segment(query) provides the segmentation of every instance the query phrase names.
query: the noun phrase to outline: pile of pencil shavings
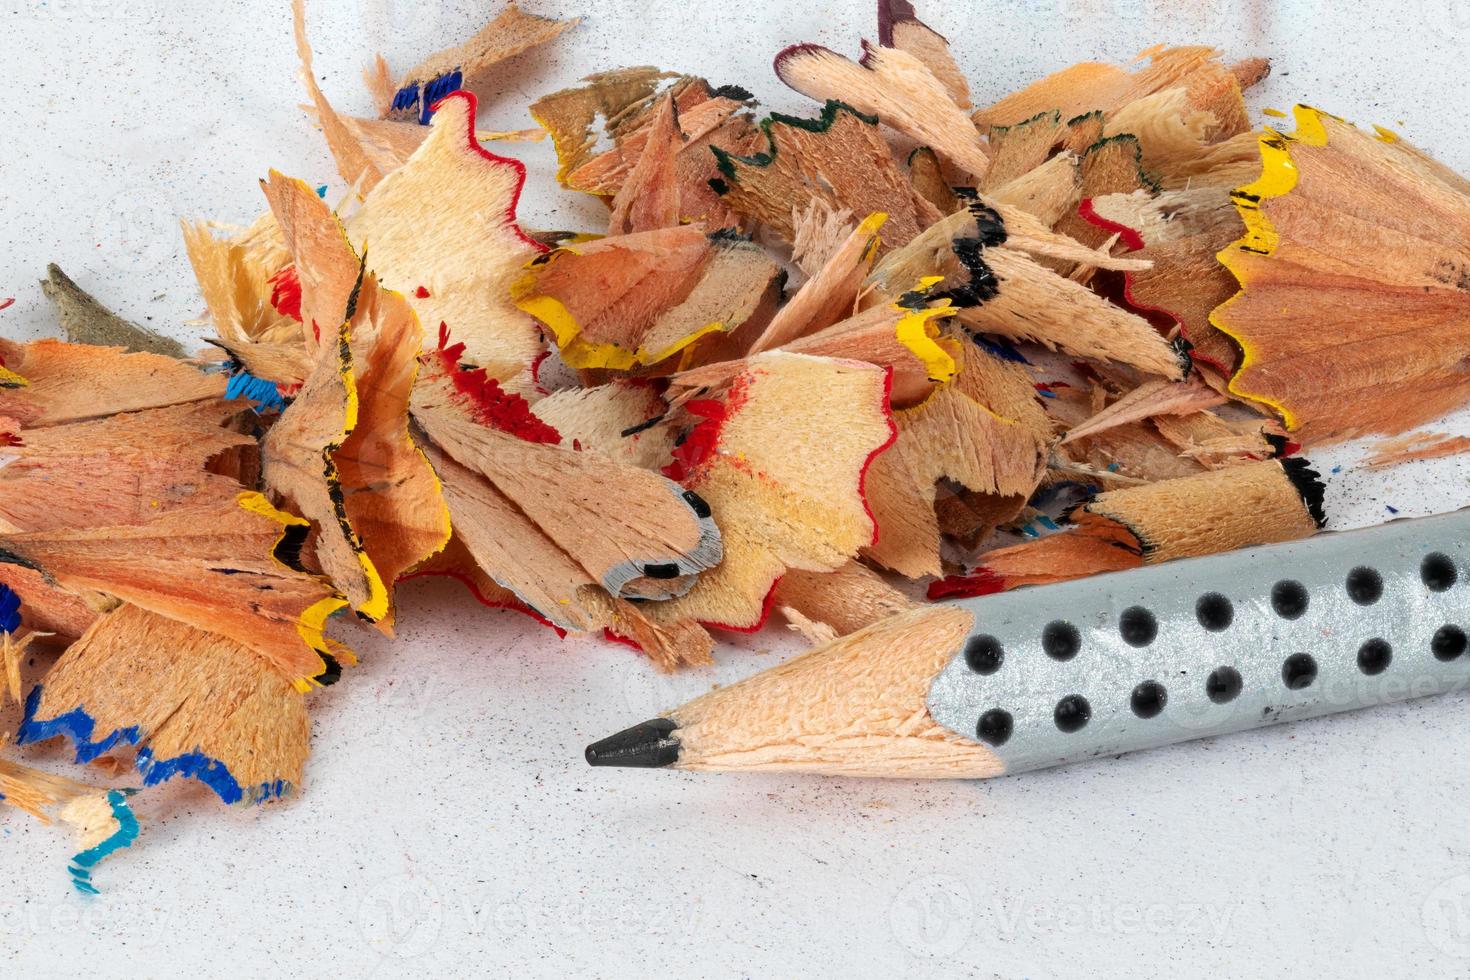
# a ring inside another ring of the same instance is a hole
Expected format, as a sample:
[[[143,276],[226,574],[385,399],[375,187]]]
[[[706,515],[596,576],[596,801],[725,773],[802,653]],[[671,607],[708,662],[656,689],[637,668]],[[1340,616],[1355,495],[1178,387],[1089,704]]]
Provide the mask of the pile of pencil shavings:
[[[268,210],[246,229],[186,222],[183,233],[215,336],[199,356],[112,315],[54,267],[46,285],[73,340],[0,344],[7,465],[0,469],[0,580],[6,589],[5,692],[25,705],[19,743],[64,738],[93,775],[150,786],[180,775],[204,782],[227,804],[272,801],[300,784],[308,751],[307,693],[338,680],[354,657],[326,631],[340,611],[390,633],[396,583],[419,574],[454,576],[482,603],[524,611],[557,632],[595,633],[639,648],[658,670],[711,661],[715,633],[761,629],[773,609],[817,644],[913,606],[897,579],[928,585],[931,598],[989,592],[1309,535],[1324,523],[1322,486],[1298,450],[1363,433],[1401,434],[1470,400],[1463,362],[1470,185],[1397,138],[1299,108],[1295,134],[1252,131],[1241,93],[1268,72],[1263,60],[1227,64],[1208,47],[1153,49],[1136,67],[1078,64],[979,109],[945,42],[901,0],[879,3],[879,40],[856,61],[812,44],[781,51],[776,75],[815,101],[809,114],[758,117],[748,90],[640,67],[604,72],[532,104],[533,131],[477,132],[475,83],[573,25],[508,9],[468,41],[394,80],[381,56],[368,73],[378,118],[339,114],[315,81],[300,0],[295,29],[310,106],[349,191],[335,210],[309,184],[274,172],[261,184]],[[0,795],[40,815],[66,808],[87,839],[75,873],[137,832],[125,795],[0,760]],[[606,228],[533,231],[515,217],[526,171],[485,142],[552,138],[563,186],[607,202]]]

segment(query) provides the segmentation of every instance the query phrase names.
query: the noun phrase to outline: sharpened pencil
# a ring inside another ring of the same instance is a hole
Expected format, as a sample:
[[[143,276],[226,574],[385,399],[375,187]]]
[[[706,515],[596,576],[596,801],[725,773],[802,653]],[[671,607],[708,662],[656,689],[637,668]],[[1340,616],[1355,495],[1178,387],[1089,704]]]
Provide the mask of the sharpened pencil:
[[[593,766],[666,767],[689,770],[776,771],[909,778],[986,778],[1455,690],[1470,684],[1470,510],[1453,514],[1211,556],[897,613],[847,637],[591,745],[585,755]]]

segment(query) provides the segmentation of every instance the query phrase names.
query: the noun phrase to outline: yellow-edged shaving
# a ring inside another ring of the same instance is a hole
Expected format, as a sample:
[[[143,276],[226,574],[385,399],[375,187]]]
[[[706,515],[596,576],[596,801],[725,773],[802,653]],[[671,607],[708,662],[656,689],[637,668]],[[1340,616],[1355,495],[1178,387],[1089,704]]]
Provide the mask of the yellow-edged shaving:
[[[324,631],[327,618],[348,605],[346,598],[339,595],[331,595],[317,601],[302,613],[296,625],[297,632],[305,644],[320,655],[330,655],[340,662],[351,664],[358,662],[350,649],[326,638]],[[286,533],[284,529],[291,526],[309,526],[309,521],[274,507],[263,494],[256,491],[242,491],[236,498],[240,508],[279,523],[283,529],[281,538],[277,542],[284,539]],[[291,683],[298,692],[306,693],[314,686],[321,686],[316,679],[292,678]],[[272,551],[272,560],[283,567],[289,568]],[[327,663],[322,659],[319,674],[327,670]]]
[[[511,285],[510,297],[517,309],[539,321],[551,335],[566,364],[577,369],[631,370],[641,365],[654,365],[687,351],[703,337],[735,331],[759,312],[760,300],[780,270],[765,253],[749,243],[713,242],[704,238],[695,225],[602,239],[607,247],[585,250],[565,245],[531,263]],[[643,302],[633,311],[615,306],[625,298],[607,279],[600,279],[603,307],[568,297],[558,289],[579,265],[563,263],[598,262],[619,254],[629,256],[657,254],[649,242],[656,236],[680,237],[681,256],[677,267],[660,270],[643,267],[636,282],[627,284],[627,295],[639,294]],[[650,297],[648,289],[665,292]]]
[[[652,351],[643,346],[631,351],[611,342],[599,343],[588,342],[580,338],[581,327],[563,303],[553,297],[541,295],[515,301],[517,307],[542,322],[552,332],[564,361],[573,368],[588,369],[630,370],[641,364],[656,364],[684,350],[703,337],[727,330],[726,324],[718,321],[707,323],[660,350]]]
[[[250,512],[266,517],[279,523],[284,527],[289,526],[303,526],[309,523],[304,519],[292,514],[279,510],[272,505],[263,494],[257,491],[242,491],[237,496],[237,501],[242,508]]]
[[[306,644],[320,655],[328,655],[345,664],[355,664],[357,659],[350,649],[325,637],[325,623],[334,613],[347,606],[346,598],[329,596],[320,600],[304,611],[296,626],[298,633]],[[314,687],[322,687],[321,683],[314,678],[292,678],[292,685],[299,693],[306,693]],[[324,658],[321,663],[322,673],[328,669]]]
[[[882,243],[879,232],[888,219],[888,213],[881,211],[876,211],[871,213],[860,222],[856,231],[861,235],[871,236],[861,258],[866,262],[871,262]]]
[[[327,446],[322,454],[328,486],[339,494],[343,493],[338,466],[333,456],[344,444],[358,424],[360,402],[350,347],[351,326],[348,320],[341,327],[337,371],[344,388],[344,419],[339,438]],[[358,613],[374,623],[388,615],[391,604],[387,588],[375,565],[367,554],[360,535],[343,514],[338,522],[361,568],[369,591],[368,598],[355,608]]]
[[[940,331],[934,320],[954,316],[957,311],[946,301],[943,306],[908,311],[898,321],[895,327],[897,339],[915,355],[925,366],[931,380],[942,385],[953,379],[957,372],[956,360],[938,343]]]
[[[1269,255],[1280,245],[1280,236],[1262,209],[1264,201],[1285,196],[1297,187],[1298,172],[1289,149],[1294,142],[1313,146],[1326,146],[1327,138],[1321,110],[1298,104],[1293,110],[1297,128],[1293,134],[1284,134],[1268,127],[1258,139],[1264,172],[1256,181],[1233,192],[1232,199],[1246,228],[1242,237],[1217,255],[1218,260],[1235,276],[1241,286],[1240,296],[1249,285],[1247,274],[1235,257],[1241,252]],[[1237,332],[1231,329],[1220,314],[1233,302],[1233,297],[1210,315],[1211,325],[1225,333],[1241,347],[1243,358],[1229,384],[1231,393],[1266,405],[1279,413],[1288,429],[1298,428],[1298,419],[1286,405],[1265,395],[1244,390],[1237,381],[1259,359],[1258,351]]]

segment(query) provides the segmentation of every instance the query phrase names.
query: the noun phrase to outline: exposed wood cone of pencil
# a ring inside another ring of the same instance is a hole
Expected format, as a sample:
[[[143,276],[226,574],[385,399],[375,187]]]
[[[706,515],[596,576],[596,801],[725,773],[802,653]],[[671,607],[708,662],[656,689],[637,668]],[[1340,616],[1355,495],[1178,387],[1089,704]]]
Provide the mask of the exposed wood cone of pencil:
[[[588,747],[586,760],[594,766],[665,766],[699,770],[798,771],[840,775],[981,778],[1000,774],[1004,767],[987,747],[956,736],[933,722],[923,705],[928,685],[963,642],[971,626],[971,615],[958,608],[917,608],[890,617],[787,664],[694,700],[663,718],[652,720]]]

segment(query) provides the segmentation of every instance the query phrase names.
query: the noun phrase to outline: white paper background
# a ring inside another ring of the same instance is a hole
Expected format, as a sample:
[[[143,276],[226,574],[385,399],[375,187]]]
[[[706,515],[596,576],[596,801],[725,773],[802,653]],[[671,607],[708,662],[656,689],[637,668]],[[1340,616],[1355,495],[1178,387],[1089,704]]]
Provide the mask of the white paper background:
[[[1465,696],[1461,695],[979,785],[589,771],[580,759],[585,742],[773,663],[794,648],[774,630],[730,647],[713,670],[663,679],[625,648],[552,636],[518,616],[474,607],[453,585],[408,586],[397,643],[354,637],[366,664],[314,703],[315,739],[304,798],[263,812],[224,812],[197,787],[170,787],[139,802],[147,826],[138,846],[99,868],[100,898],[77,898],[63,869],[71,842],[25,817],[0,811],[0,976],[457,975],[720,976],[1185,975],[1462,974],[1470,970],[1470,832],[1457,807],[1469,787],[1463,762]],[[255,182],[271,167],[340,189],[318,135],[304,126],[286,3],[7,0],[0,40],[9,89],[0,107],[0,294],[18,298],[0,320],[7,337],[54,334],[51,312],[35,283],[51,260],[122,314],[188,339],[201,306],[176,231],[177,214],[246,222],[264,206]],[[1271,2],[928,0],[921,13],[953,42],[981,103],[1075,59],[1122,59],[1157,41],[1218,43],[1233,55],[1271,54],[1277,72],[1251,99],[1256,109],[1306,99],[1357,121],[1386,123],[1462,170],[1470,168],[1470,144],[1462,118],[1470,2]],[[486,128],[522,128],[526,102],[589,71],[645,62],[747,86],[773,111],[811,108],[773,78],[769,58],[787,43],[809,39],[849,52],[876,29],[868,3],[526,1],[530,11],[587,16],[575,33],[522,61],[480,118]],[[309,11],[319,77],[339,109],[368,112],[358,70],[380,48],[397,70],[480,26],[492,3],[320,0]],[[1352,449],[1316,458],[1326,469],[1343,464],[1329,502],[1341,527],[1460,506],[1467,470],[1457,461],[1367,477],[1352,473]],[[532,168],[522,214],[537,227],[597,227],[601,208],[555,187],[550,145],[502,147]]]

